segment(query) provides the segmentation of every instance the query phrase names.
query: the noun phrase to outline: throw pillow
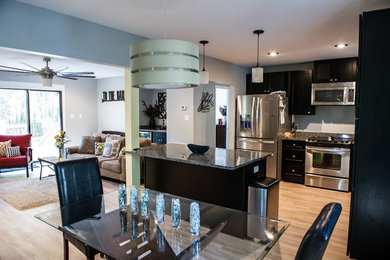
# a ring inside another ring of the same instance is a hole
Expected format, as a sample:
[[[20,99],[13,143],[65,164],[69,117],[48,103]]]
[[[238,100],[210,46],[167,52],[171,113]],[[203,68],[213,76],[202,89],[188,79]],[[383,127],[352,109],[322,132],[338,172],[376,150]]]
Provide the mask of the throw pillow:
[[[113,142],[109,142],[112,144],[111,155],[113,157],[118,157],[120,149],[121,142],[119,141],[111,141]],[[107,144],[107,141],[106,142]]]
[[[78,152],[82,154],[94,154],[95,150],[95,137],[91,136],[83,136],[82,139],[81,143],[79,147]]]
[[[105,157],[111,157],[112,143],[105,143],[103,152],[102,156]]]
[[[112,143],[114,141],[120,141],[120,148],[124,147],[125,145],[125,137],[117,135],[111,135],[106,138],[106,142],[110,142]]]
[[[6,157],[6,147],[11,147],[11,140],[7,140],[9,141],[1,142],[0,143],[0,157]]]
[[[95,142],[95,155],[101,155],[103,154],[104,148],[105,143],[99,142]]]
[[[119,153],[118,157],[122,157],[120,156],[125,155],[124,150],[125,150],[125,146],[124,148],[123,146]]]
[[[21,156],[20,150],[20,146],[15,146],[13,147],[6,147],[6,157],[12,157]]]

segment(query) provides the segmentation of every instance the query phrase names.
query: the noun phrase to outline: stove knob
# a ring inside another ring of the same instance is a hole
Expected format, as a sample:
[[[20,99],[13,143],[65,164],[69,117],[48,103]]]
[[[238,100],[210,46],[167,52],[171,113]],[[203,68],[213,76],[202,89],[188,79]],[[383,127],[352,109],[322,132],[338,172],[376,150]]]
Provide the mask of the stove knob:
[[[295,155],[291,156],[294,158],[295,158]]]
[[[292,172],[294,173],[295,171],[293,168]]]

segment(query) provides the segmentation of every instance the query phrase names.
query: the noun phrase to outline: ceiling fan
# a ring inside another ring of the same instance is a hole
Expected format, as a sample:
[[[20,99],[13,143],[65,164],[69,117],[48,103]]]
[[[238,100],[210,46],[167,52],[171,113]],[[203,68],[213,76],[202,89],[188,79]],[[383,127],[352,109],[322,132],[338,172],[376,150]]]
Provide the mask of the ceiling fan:
[[[43,80],[43,86],[52,87],[52,80],[54,76],[61,78],[73,80],[77,80],[79,78],[95,78],[94,72],[62,72],[70,67],[65,66],[61,66],[55,69],[51,69],[48,64],[51,60],[51,58],[46,57],[42,60],[46,62],[46,67],[39,69],[26,63],[22,62],[21,63],[33,69],[34,70],[28,70],[24,69],[5,66],[0,65],[0,68],[6,68],[4,69],[0,69],[0,72],[5,72],[20,73],[26,75],[40,75]]]

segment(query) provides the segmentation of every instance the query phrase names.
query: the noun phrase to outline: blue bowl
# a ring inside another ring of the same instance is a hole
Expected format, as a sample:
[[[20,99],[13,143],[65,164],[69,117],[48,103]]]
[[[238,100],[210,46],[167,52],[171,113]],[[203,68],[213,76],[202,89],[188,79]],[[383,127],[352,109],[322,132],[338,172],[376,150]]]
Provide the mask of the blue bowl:
[[[192,144],[188,144],[187,146],[191,151],[192,152],[198,154],[203,154],[209,150],[209,146],[198,145]]]

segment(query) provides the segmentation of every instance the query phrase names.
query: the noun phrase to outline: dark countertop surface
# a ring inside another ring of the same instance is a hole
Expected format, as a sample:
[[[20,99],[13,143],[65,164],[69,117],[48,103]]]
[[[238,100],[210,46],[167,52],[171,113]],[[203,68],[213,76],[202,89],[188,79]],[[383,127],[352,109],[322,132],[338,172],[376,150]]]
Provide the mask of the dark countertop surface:
[[[156,126],[152,128],[148,126],[140,126],[140,131],[145,131],[160,132],[166,132],[166,129],[161,129],[161,127],[156,125]]]
[[[203,155],[192,153],[185,144],[167,144],[161,145],[141,148],[138,150],[130,151],[126,151],[127,153],[141,155],[150,158],[160,159],[192,164],[224,169],[229,170],[233,170],[263,159],[271,155],[271,153],[257,151],[253,151],[234,149],[226,149],[210,147],[210,149]]]
[[[309,138],[315,136],[321,136],[325,137],[330,136],[338,137],[343,134],[337,133],[333,133],[315,132],[301,131],[297,131],[294,136],[289,138],[285,137],[281,138],[284,140],[288,140],[305,141]],[[355,135],[351,134],[347,134],[353,137]]]

